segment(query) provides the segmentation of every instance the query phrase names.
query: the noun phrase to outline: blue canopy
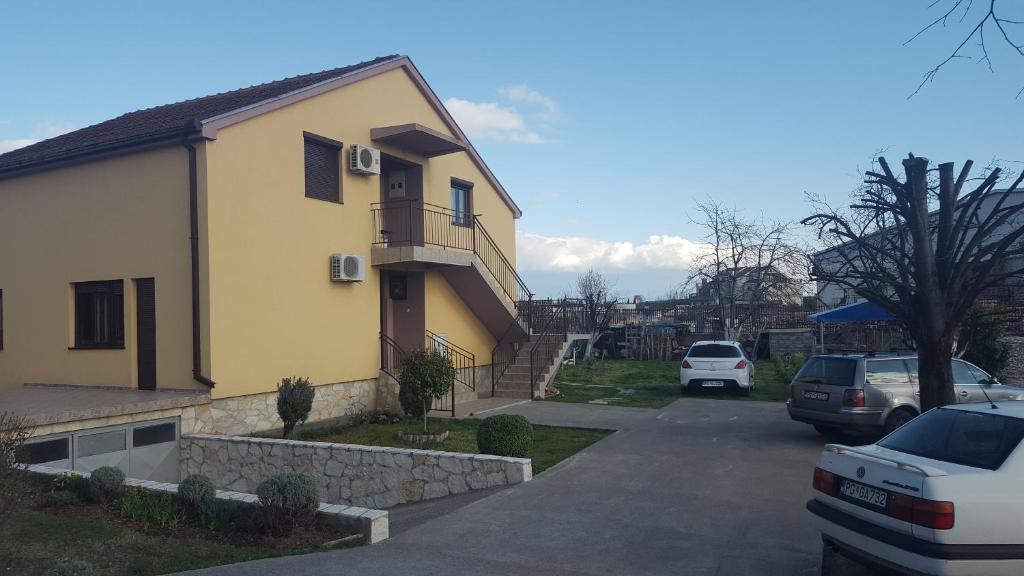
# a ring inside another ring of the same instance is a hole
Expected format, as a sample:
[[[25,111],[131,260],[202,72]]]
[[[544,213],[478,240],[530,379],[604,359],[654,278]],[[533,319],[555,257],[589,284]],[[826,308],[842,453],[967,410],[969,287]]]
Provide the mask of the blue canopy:
[[[879,305],[866,301],[859,302],[809,316],[810,321],[821,323],[844,323],[867,322],[888,322],[895,321],[895,317]]]

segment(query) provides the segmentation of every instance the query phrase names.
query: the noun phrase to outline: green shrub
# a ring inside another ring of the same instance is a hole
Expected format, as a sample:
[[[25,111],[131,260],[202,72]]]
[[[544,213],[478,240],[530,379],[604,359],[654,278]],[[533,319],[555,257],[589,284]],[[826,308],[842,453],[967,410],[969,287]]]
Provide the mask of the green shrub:
[[[286,535],[292,533],[296,527],[312,524],[319,506],[319,497],[316,485],[310,476],[300,474],[280,474],[263,481],[258,487],[256,493],[260,502],[260,523],[264,530],[274,535]]]
[[[70,473],[62,474],[53,478],[52,490],[55,492],[60,491],[72,492],[80,501],[88,501],[91,497],[91,487],[90,480],[79,473],[72,472]]]
[[[155,525],[166,528],[172,528],[178,526],[182,519],[183,514],[170,494],[152,492],[141,488],[131,487],[124,491],[118,501],[118,511],[123,518]]]
[[[42,505],[45,507],[62,507],[74,505],[81,503],[81,498],[73,492],[68,490],[56,490],[46,494],[43,500]]]
[[[178,496],[184,508],[191,513],[196,514],[208,507],[216,498],[216,493],[215,488],[212,482],[208,477],[201,475],[189,475],[181,481],[178,487]]]
[[[200,524],[207,529],[220,532],[253,533],[260,529],[259,506],[243,502],[227,500],[220,500],[216,499],[204,506],[198,511],[198,519]]]
[[[285,377],[278,386],[277,408],[279,416],[283,423],[283,435],[286,439],[291,433],[297,423],[305,422],[311,410],[315,394],[315,390],[307,378]]]
[[[806,355],[799,353],[787,354],[773,361],[776,369],[783,384],[789,385],[806,361]]]
[[[423,431],[427,434],[427,413],[434,400],[442,397],[455,385],[456,369],[448,357],[436,351],[419,351],[411,353],[404,361],[399,376],[399,399],[405,413],[412,417],[423,418]]]
[[[105,466],[95,470],[91,473],[90,486],[90,493],[93,500],[100,503],[112,502],[120,496],[124,489],[125,473],[118,468],[110,466]]]
[[[477,444],[481,453],[501,456],[520,457],[528,457],[532,449],[534,437],[534,432],[531,424],[525,417],[517,415],[496,415],[484,419],[477,431]]]
[[[974,364],[997,378],[1001,377],[1010,359],[1009,346],[1002,340],[1006,332],[1006,310],[999,308],[986,309],[976,305],[969,312],[960,329],[957,342],[957,351],[963,359]]]
[[[97,576],[100,574],[93,565],[87,562],[78,560],[60,560],[52,569],[47,572],[47,576]]]

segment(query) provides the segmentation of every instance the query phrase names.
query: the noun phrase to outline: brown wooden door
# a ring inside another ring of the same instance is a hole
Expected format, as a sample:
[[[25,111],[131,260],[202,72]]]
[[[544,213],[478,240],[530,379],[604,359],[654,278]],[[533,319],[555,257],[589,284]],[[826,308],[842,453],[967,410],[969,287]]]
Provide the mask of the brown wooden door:
[[[156,390],[156,335],[155,284],[152,278],[136,279],[136,286],[137,304],[136,308],[137,324],[137,354],[138,388],[145,390]]]

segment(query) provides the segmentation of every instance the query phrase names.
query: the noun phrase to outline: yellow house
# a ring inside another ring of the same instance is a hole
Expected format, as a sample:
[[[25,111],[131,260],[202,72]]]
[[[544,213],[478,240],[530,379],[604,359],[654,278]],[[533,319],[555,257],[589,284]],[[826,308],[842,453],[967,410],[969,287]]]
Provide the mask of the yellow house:
[[[540,393],[544,379],[534,345],[527,348],[530,294],[515,270],[515,220],[522,213],[407,57],[390,57],[143,110],[0,155],[0,408],[31,414],[42,403],[48,406],[35,420],[37,436],[163,418],[177,419],[179,433],[202,431],[241,433],[281,426],[276,414],[276,384],[285,376],[308,377],[318,388],[311,421],[348,416],[376,409],[397,410],[394,377],[406,352],[427,348],[446,352],[460,370],[456,390],[434,407],[452,411],[453,404],[491,395],[529,397]],[[548,365],[558,349],[543,350]]]

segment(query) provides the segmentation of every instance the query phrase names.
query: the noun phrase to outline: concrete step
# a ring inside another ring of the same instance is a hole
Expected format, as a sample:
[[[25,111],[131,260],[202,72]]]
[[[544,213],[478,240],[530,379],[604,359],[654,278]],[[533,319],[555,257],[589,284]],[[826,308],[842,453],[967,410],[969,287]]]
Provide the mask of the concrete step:
[[[495,397],[502,398],[517,398],[528,399],[532,397],[531,391],[526,390],[520,391],[515,391],[497,390],[495,393]]]

